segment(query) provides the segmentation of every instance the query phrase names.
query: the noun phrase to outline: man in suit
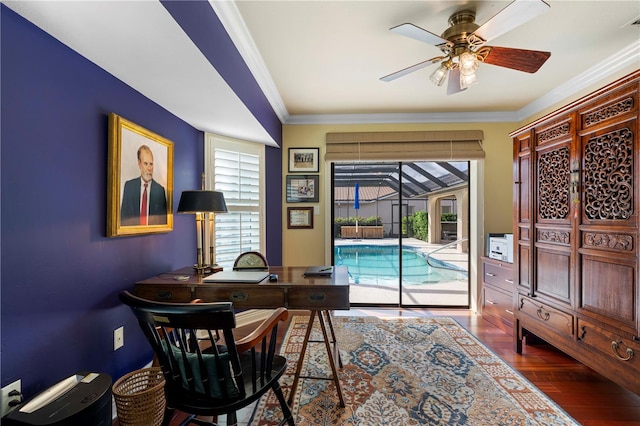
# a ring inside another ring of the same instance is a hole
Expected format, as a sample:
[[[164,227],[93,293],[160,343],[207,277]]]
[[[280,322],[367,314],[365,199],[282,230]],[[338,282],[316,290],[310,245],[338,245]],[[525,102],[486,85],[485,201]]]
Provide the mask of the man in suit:
[[[147,145],[141,145],[137,152],[137,163],[140,170],[140,176],[125,182],[121,208],[121,226],[130,226],[163,225],[167,223],[167,203],[165,190],[163,186],[153,180],[153,170],[154,164],[152,151]]]

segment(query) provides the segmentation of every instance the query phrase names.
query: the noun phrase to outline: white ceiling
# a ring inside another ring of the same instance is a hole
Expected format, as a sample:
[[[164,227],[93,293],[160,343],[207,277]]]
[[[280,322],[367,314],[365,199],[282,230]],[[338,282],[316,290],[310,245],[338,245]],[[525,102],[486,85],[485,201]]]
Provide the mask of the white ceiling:
[[[209,1],[223,23],[283,123],[341,123],[459,121],[519,121],[608,76],[629,68],[640,68],[640,26],[630,24],[640,18],[640,1],[548,1],[550,11],[491,41],[490,45],[552,52],[551,57],[535,75],[482,63],[478,72],[479,83],[463,92],[447,96],[446,88],[433,85],[427,78],[435,68],[429,67],[391,82],[381,82],[380,77],[442,54],[436,47],[390,32],[389,28],[409,22],[440,35],[447,27],[450,14],[463,9],[476,10],[476,23],[482,24],[511,1],[246,1]],[[6,5],[87,58],[198,129],[274,145],[272,139],[158,1],[52,1],[1,1]]]

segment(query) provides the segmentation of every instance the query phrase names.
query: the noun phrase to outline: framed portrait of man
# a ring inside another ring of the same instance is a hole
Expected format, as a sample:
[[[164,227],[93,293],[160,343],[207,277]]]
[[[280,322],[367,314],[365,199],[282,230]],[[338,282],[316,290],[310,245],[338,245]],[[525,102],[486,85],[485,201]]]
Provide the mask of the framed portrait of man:
[[[107,223],[107,237],[168,232],[173,230],[172,200],[173,196],[173,142],[134,123],[111,112],[109,116],[108,154]]]

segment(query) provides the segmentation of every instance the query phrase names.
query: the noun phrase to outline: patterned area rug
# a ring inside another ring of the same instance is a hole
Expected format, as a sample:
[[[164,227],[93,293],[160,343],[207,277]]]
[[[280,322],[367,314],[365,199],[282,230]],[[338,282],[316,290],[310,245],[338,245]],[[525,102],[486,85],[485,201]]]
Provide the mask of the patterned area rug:
[[[379,319],[374,317],[334,317],[334,325],[344,367],[339,374],[346,405],[340,409],[334,384],[331,380],[301,379],[292,406],[297,425],[357,425],[361,426],[396,425],[579,425],[575,421],[533,385],[499,358],[451,318],[435,317]],[[281,381],[286,396],[288,396],[309,317],[295,316],[292,320],[281,351],[288,359],[289,367]],[[309,343],[302,375],[328,377],[331,373],[323,343]],[[256,406],[250,425],[257,426],[277,424],[282,418],[276,397],[270,391]],[[322,336],[316,320],[311,340],[321,340]]]

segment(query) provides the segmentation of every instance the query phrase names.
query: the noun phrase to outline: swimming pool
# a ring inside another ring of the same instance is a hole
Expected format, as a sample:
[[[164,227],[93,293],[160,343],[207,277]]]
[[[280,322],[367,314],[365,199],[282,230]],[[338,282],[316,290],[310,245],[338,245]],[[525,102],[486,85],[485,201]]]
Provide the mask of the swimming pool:
[[[399,247],[395,245],[341,245],[334,248],[335,265],[347,265],[349,272],[350,278],[354,284],[381,284],[386,285],[393,284],[397,286],[400,268],[399,263]],[[439,283],[451,281],[467,280],[467,271],[451,264],[437,260],[432,257],[429,261],[434,267],[427,263],[426,255],[415,247],[409,246],[402,246],[402,270],[403,284],[414,285],[422,285]],[[448,269],[441,269],[436,266],[442,266]]]

